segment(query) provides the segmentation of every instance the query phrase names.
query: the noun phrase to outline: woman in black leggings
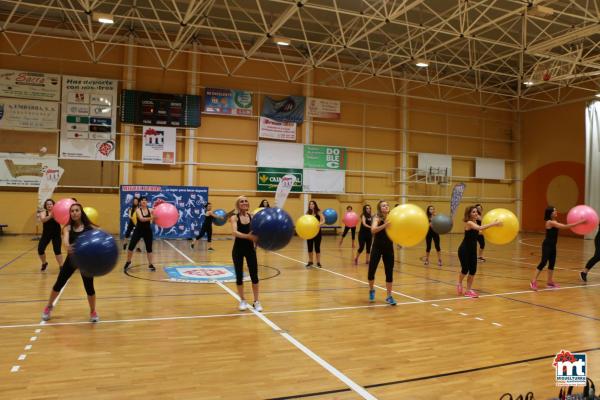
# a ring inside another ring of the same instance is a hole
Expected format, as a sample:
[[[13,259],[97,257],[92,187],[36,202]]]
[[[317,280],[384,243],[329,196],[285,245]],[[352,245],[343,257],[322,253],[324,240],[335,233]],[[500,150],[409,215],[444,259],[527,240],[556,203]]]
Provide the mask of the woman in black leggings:
[[[212,239],[212,226],[214,219],[219,217],[215,215],[212,211],[212,207],[211,203],[207,203],[206,205],[205,218],[202,225],[199,233],[192,242],[191,247],[193,250],[196,243],[205,235],[207,235],[208,251],[212,251],[215,250],[211,247]]]
[[[439,234],[434,231],[431,226],[431,222],[432,218],[436,215],[436,211],[435,206],[429,205],[426,212],[429,222],[429,228],[426,237],[426,254],[424,262],[424,265],[429,265],[429,257],[433,240],[438,258],[438,266],[442,266],[441,251],[440,242],[440,238]]]
[[[586,222],[585,219],[572,224],[563,224],[556,221],[557,211],[553,206],[550,206],[545,209],[544,215],[546,234],[545,238],[542,244],[542,258],[534,273],[529,287],[536,292],[538,290],[537,279],[548,262],[548,273],[547,286],[550,288],[557,288],[560,286],[553,281],[553,275],[556,258],[556,248],[559,229],[568,229]]]
[[[309,207],[307,211],[307,215],[313,215],[319,222],[319,231],[317,235],[312,239],[307,240],[307,244],[309,257],[309,261],[305,267],[309,268],[313,265],[313,247],[316,254],[317,266],[321,268],[320,257],[320,246],[322,238],[321,227],[324,223],[324,217],[320,213],[320,209],[315,201],[311,200],[309,203]]]
[[[341,237],[339,242],[339,246],[341,246],[344,239],[348,232],[351,231],[352,244],[352,248],[355,248],[356,227],[356,226],[352,227],[346,226],[344,226],[344,230]],[[352,206],[348,205],[346,208],[346,212],[352,212],[353,208]]]
[[[583,271],[580,272],[580,276],[583,281],[587,283],[587,275],[594,265],[600,261],[600,225],[594,240],[595,248],[594,255],[588,261],[585,266]]]
[[[359,246],[356,256],[354,260],[355,265],[357,265],[360,254],[366,249],[366,264],[369,264],[371,246],[372,244],[372,235],[371,231],[372,221],[371,208],[368,204],[363,206],[363,211],[361,217],[361,223],[358,236]]]
[[[374,236],[372,248],[372,255],[370,260],[368,273],[369,293],[369,302],[375,302],[375,295],[374,282],[376,270],[381,259],[383,259],[385,271],[387,295],[385,302],[393,306],[397,304],[392,295],[394,258],[394,247],[385,230],[389,223],[385,221],[389,213],[389,204],[385,201],[379,201],[377,207],[377,213],[373,218],[371,229],[372,235]]]
[[[84,232],[93,229],[94,226],[85,213],[81,204],[76,203],[70,206],[70,217],[69,221],[63,228],[63,243],[68,244],[67,247],[68,254],[60,271],[52,290],[47,304],[42,313],[42,321],[48,321],[51,317],[51,313],[53,309],[55,301],[61,291],[77,268],[73,263],[72,259],[73,245],[78,237]],[[90,309],[90,322],[98,322],[99,318],[95,309],[96,301],[94,285],[92,277],[87,277],[81,274]]]
[[[45,250],[49,243],[52,242],[53,250],[59,267],[61,267],[63,263],[63,258],[61,252],[61,231],[60,224],[54,219],[52,210],[55,203],[53,199],[47,199],[44,203],[44,210],[39,213],[38,216],[39,220],[43,223],[42,235],[38,244],[38,254],[41,261],[41,271],[45,271],[48,265],[48,264],[45,254]]]
[[[152,252],[153,238],[151,223],[153,219],[153,208],[148,208],[147,197],[140,197],[140,206],[136,211],[137,223],[130,241],[129,243],[127,255],[127,260],[124,266],[124,271],[126,271],[130,266],[133,255],[133,251],[140,240],[143,239],[146,247],[147,259],[149,264],[148,268],[152,271],[156,270],[153,264],[153,256]]]
[[[252,284],[252,289],[254,297],[253,308],[258,312],[262,312],[263,308],[259,300],[259,284],[257,258],[255,248],[256,236],[251,233],[250,228],[252,216],[249,212],[249,204],[248,200],[244,195],[237,198],[235,205],[235,210],[231,212],[230,222],[234,239],[234,243],[232,251],[232,258],[235,269],[237,290],[240,299],[239,308],[240,312],[248,309],[248,304],[244,297],[243,278],[243,262],[245,257]]]
[[[480,213],[476,206],[468,206],[465,210],[463,221],[465,222],[464,229],[464,238],[458,249],[458,255],[461,266],[461,270],[458,277],[457,290],[457,295],[463,295],[463,280],[467,275],[467,289],[463,296],[474,298],[478,298],[478,294],[472,288],[472,286],[477,269],[477,246],[478,238],[483,230],[496,226],[501,226],[502,222],[498,221],[485,225],[478,225]]]

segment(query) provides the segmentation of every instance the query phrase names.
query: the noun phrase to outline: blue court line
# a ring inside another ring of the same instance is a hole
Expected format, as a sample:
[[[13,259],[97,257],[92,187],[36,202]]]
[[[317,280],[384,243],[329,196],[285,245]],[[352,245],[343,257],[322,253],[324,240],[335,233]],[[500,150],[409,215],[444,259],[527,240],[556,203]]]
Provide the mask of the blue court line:
[[[4,264],[5,265],[0,266],[0,270],[1,270],[11,264],[15,261],[23,256],[35,248],[37,245],[29,249],[24,252],[13,259]]]

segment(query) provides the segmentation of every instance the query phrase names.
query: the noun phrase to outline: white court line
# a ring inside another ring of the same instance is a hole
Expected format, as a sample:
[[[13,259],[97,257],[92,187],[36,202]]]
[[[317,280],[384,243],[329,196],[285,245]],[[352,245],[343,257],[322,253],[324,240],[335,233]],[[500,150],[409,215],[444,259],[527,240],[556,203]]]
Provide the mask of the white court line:
[[[18,372],[20,368],[20,366],[16,365],[12,367],[10,372]]]
[[[273,322],[263,315],[250,307],[249,309],[265,323],[296,347],[316,362],[349,387],[364,399],[373,400],[378,400],[373,396],[367,390],[353,381],[301,343],[280,328]],[[218,285],[239,301],[240,300],[237,294],[227,286],[220,282],[216,282]],[[193,260],[180,250],[168,241],[164,241],[176,251],[190,262],[195,264],[195,261]]]
[[[484,319],[479,317],[475,317],[476,320],[483,321]]]
[[[494,322],[491,323],[494,325],[499,327],[503,326],[501,324]]]
[[[27,350],[25,351],[31,350],[32,346],[33,345],[26,345],[24,349],[25,350]]]
[[[25,354],[21,354],[18,358],[18,360],[25,360],[25,359],[27,356]]]
[[[336,275],[367,285],[368,285],[368,282],[363,281],[328,269],[327,268],[311,267],[317,270],[321,270]],[[392,293],[420,302],[424,302],[424,300],[415,297],[396,291],[392,290]],[[303,265],[306,265],[303,261],[292,258],[281,254],[276,252],[272,252],[272,253],[284,258],[297,262]],[[387,289],[378,285],[374,285],[375,288],[382,290],[387,291]]]
[[[460,315],[464,316],[468,316],[468,314],[463,312],[459,312]]]

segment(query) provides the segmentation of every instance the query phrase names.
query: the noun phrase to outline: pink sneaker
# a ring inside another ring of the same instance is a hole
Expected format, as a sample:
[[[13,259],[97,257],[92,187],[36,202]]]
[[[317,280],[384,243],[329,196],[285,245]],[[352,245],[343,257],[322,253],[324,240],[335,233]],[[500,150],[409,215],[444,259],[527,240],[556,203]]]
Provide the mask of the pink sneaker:
[[[94,311],[90,313],[90,317],[89,321],[94,323],[99,322],[99,317],[96,311]]]
[[[530,281],[530,286],[531,290],[536,291],[538,290],[537,282],[533,281]]]
[[[463,288],[462,284],[457,284],[456,288],[458,296],[459,295],[463,295]]]
[[[463,295],[466,297],[474,298],[478,298],[479,297],[478,293],[473,290],[469,290]]]
[[[560,287],[557,283],[553,282],[547,282],[547,286],[550,288],[554,289],[555,288],[560,288]]]
[[[51,316],[51,312],[53,308],[54,307],[50,307],[46,306],[44,309],[41,317],[43,321],[47,321],[50,320]]]

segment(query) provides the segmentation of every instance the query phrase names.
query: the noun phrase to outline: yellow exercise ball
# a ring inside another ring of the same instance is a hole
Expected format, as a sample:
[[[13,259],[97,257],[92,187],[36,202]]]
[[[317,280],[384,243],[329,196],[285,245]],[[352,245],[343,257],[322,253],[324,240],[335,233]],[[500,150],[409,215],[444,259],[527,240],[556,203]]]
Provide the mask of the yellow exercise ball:
[[[388,215],[386,221],[391,222],[386,229],[387,236],[394,242],[402,246],[411,247],[421,242],[426,236],[429,226],[429,221],[424,210],[417,206],[412,204],[402,204],[392,209]]]
[[[252,215],[255,215],[264,209],[263,207],[259,207],[255,209],[252,213]]]
[[[295,228],[298,235],[300,237],[303,239],[308,240],[313,238],[319,233],[320,225],[319,221],[312,215],[304,215],[297,219]]]
[[[98,213],[96,209],[92,207],[84,207],[83,210],[93,224],[98,225],[99,214]]]
[[[482,224],[484,225],[492,223],[498,220],[502,222],[502,226],[494,226],[483,231],[485,238],[490,242],[494,244],[500,245],[509,243],[515,239],[519,231],[519,222],[515,214],[509,210],[502,208],[497,208],[486,213],[482,220]]]

